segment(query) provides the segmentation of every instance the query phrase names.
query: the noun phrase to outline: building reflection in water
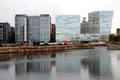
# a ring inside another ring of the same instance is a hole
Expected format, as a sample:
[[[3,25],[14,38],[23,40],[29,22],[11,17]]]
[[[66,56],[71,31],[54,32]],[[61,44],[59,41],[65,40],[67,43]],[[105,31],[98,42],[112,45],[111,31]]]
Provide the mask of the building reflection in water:
[[[9,64],[2,64],[4,65],[0,65],[0,70],[8,70],[10,66]]]
[[[15,80],[15,65],[13,64],[0,64],[0,80]]]
[[[114,76],[114,80],[120,80],[120,52],[118,51],[112,51],[111,54],[111,59],[112,67],[112,71]]]
[[[119,51],[108,51],[104,48],[106,47],[97,47],[97,48],[90,50],[75,50],[71,51],[59,52],[55,55],[49,55],[25,56],[22,58],[12,59],[12,61],[8,61],[7,63],[1,62],[0,65],[0,80],[120,80],[120,75],[119,77],[120,71],[120,56]]]
[[[91,78],[89,76],[88,69],[83,69],[83,66],[81,64],[81,59],[85,56],[81,56],[81,53],[80,52],[76,50],[77,51],[71,52],[73,51],[69,52],[65,52],[58,54],[56,54],[56,72],[55,76],[56,76],[54,80],[60,79],[61,80],[90,80]]]
[[[47,56],[34,56],[31,58],[29,58],[30,60],[35,59],[37,59],[37,61],[32,61],[34,62],[31,61],[27,62],[26,59],[27,61],[27,57],[24,58],[25,61],[20,63],[16,63],[15,65],[17,66],[15,66],[16,74],[20,74],[29,73],[49,73],[51,68],[50,62],[49,58],[50,60],[50,56],[49,55]],[[48,59],[46,60],[40,60],[42,59]]]
[[[90,55],[89,53],[88,58],[85,58],[81,60],[82,67],[83,66],[86,68],[88,68],[89,72],[91,75],[92,76],[99,76],[100,77],[101,76],[105,78],[105,77],[109,78],[110,80],[112,78],[111,63],[111,59],[108,53],[107,55],[106,52],[105,48],[99,48],[101,49],[98,48],[93,51],[90,51]],[[111,77],[106,77],[108,76],[109,76]]]
[[[79,54],[70,53],[66,52],[62,53],[64,54],[57,54],[56,57],[56,71],[60,73],[60,72],[65,73],[80,73],[80,59],[70,59],[73,57],[79,56]]]

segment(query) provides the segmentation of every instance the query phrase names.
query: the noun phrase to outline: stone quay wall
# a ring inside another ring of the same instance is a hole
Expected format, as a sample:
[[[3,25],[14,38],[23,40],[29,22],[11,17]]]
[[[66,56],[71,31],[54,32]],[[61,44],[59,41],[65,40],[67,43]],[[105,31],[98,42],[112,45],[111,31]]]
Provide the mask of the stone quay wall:
[[[0,47],[0,53],[24,53],[37,52],[43,52],[56,51],[68,50],[77,49],[93,49],[96,47],[92,44],[78,44],[74,45],[56,45],[42,46],[24,46],[10,47]]]
[[[108,44],[107,47],[108,50],[120,50],[120,44]]]

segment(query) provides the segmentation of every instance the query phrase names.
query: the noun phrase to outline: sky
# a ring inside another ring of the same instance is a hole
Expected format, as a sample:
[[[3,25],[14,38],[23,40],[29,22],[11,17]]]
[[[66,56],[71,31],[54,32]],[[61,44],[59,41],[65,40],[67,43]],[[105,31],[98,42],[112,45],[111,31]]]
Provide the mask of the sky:
[[[0,0],[0,22],[9,22],[11,26],[15,27],[15,14],[20,14],[35,15],[46,14],[50,14],[52,18],[52,23],[55,23],[55,16],[58,15],[73,15],[71,14],[76,15],[80,15],[81,17],[81,21],[83,17],[88,17],[88,13],[95,11],[109,11],[113,10],[114,12],[113,18],[113,22],[112,26],[111,33],[116,33],[116,28],[120,28],[120,0]]]

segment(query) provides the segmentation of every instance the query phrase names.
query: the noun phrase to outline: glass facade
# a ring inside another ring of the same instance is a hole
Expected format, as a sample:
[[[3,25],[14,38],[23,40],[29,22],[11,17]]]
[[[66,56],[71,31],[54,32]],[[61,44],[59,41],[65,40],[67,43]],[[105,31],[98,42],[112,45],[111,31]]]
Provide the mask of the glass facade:
[[[25,21],[26,17],[25,15],[16,15],[15,20],[15,41],[18,42],[24,41],[24,27],[26,26],[25,22],[26,23]]]
[[[45,15],[43,14],[41,15],[40,16],[40,41],[42,41],[46,40],[50,41],[50,35],[51,21],[51,17],[49,15]]]
[[[27,41],[31,43],[32,42],[43,42],[41,41],[46,40],[50,41],[50,35],[51,21],[51,16],[50,18],[49,14],[42,14],[39,16],[32,16],[20,15],[16,15],[15,19],[16,25],[16,42],[18,42]]]
[[[41,42],[45,40],[51,41],[50,40],[50,33],[51,21],[51,17],[49,15],[43,14],[39,16],[28,16],[28,30],[29,34],[28,32],[28,37],[31,41],[36,42]]]
[[[111,32],[112,21],[113,15],[113,11],[104,11],[100,12],[100,37],[101,35],[100,40],[109,40],[110,30]]]
[[[89,17],[89,24],[92,32],[90,33],[99,35],[99,39],[97,40],[109,40],[109,37],[112,25],[113,11],[99,11],[95,12],[89,13],[88,17],[89,15],[88,19]]]
[[[61,41],[59,42],[63,41],[68,40],[66,41],[71,41],[75,40],[79,37],[80,33],[80,16],[78,15],[58,15],[60,16],[56,16],[56,40],[57,42]]]
[[[31,40],[35,42],[40,41],[40,16],[28,16],[28,40]]]

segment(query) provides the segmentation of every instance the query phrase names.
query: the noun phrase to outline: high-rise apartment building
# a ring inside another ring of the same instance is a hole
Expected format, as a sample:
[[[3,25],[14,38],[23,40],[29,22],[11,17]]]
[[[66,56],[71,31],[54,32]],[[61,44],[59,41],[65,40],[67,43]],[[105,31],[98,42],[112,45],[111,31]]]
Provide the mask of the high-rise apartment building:
[[[51,16],[50,18],[49,14],[42,14],[39,16],[32,16],[20,15],[16,15],[16,42],[26,42],[30,43],[39,42],[44,42],[42,41],[46,40],[50,41],[50,34],[51,20]]]
[[[89,21],[88,19],[90,27],[92,32],[91,33],[99,36],[99,40],[109,40],[110,30],[111,32],[112,21],[113,15],[113,11],[98,11],[94,12],[88,14]]]
[[[59,42],[66,41],[64,40],[71,41],[77,41],[79,37],[80,33],[80,15],[59,15],[57,16],[56,17],[56,41]]]

